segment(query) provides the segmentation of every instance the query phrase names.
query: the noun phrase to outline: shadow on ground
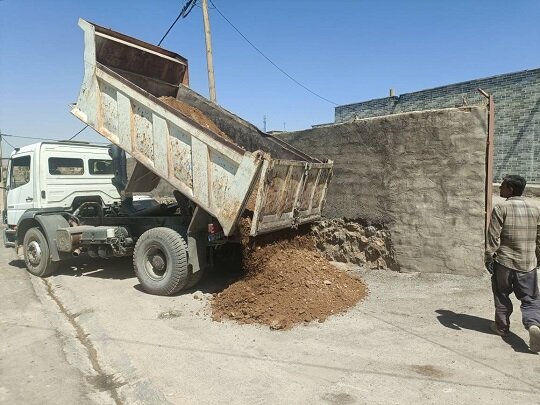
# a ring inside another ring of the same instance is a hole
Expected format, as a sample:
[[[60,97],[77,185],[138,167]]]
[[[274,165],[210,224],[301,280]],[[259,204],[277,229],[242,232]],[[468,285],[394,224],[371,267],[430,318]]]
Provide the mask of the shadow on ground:
[[[461,330],[465,329],[483,333],[495,335],[490,329],[490,326],[493,321],[488,319],[483,318],[472,315],[460,313],[456,313],[450,310],[439,309],[435,311],[438,314],[437,319],[442,325],[448,328],[456,330]],[[531,353],[527,344],[522,338],[512,332],[510,332],[509,336],[500,338],[515,350],[514,351],[522,353]]]
[[[186,294],[199,291],[203,293],[219,293],[236,281],[243,277],[242,262],[242,257],[240,246],[231,244],[231,245],[218,250],[214,253],[214,267],[206,271],[201,280],[196,286],[188,290],[182,290],[173,296]],[[106,259],[93,259],[85,255],[81,256],[64,261],[62,261],[54,275],[63,275],[77,277],[91,277],[105,279],[123,280],[136,277],[133,267],[132,257],[126,257]],[[24,260],[13,260],[8,264],[21,269],[26,269]],[[144,292],[140,284],[137,284],[133,287],[139,291]]]
[[[213,265],[206,273],[200,283],[194,287],[193,291],[200,291],[204,293],[218,293],[224,290],[230,285],[242,278],[244,275],[242,260],[242,248],[240,244],[228,244],[222,246],[214,251],[213,258]]]
[[[184,289],[172,295],[173,297],[198,292],[212,294],[221,292],[240,278],[241,278],[242,273],[234,274],[223,272],[219,269],[215,269],[211,270],[207,270],[197,285],[189,289]],[[133,287],[138,291],[145,292],[140,284],[138,284]]]
[[[8,264],[11,266],[21,269],[26,269],[25,261],[16,259],[15,260],[11,260]]]
[[[206,270],[201,280],[197,285],[190,289],[181,291],[175,295],[187,294],[197,292],[212,294],[218,293],[224,291],[227,287],[245,276],[242,263],[242,248],[240,244],[225,244],[214,250],[213,257],[213,265]],[[140,284],[134,288],[141,289]]]
[[[223,247],[214,253],[213,266],[207,269],[197,285],[190,289],[183,290],[171,296],[178,296],[198,292],[210,294],[214,294],[224,291],[227,287],[240,279],[245,275],[242,266],[242,257],[239,245],[235,245],[231,244]],[[138,284],[133,287],[139,291],[143,291],[142,286]]]
[[[135,277],[131,258],[127,257],[106,259],[93,259],[87,256],[81,256],[83,257],[73,258],[61,263],[54,275],[64,275],[78,277],[92,277],[106,279],[122,280]]]
[[[92,259],[87,256],[80,257],[67,260],[61,262],[58,268],[53,275],[65,275],[77,277],[94,277],[98,278],[122,280],[135,277],[131,258]],[[8,263],[14,267],[22,269],[27,269],[24,260],[13,260]]]

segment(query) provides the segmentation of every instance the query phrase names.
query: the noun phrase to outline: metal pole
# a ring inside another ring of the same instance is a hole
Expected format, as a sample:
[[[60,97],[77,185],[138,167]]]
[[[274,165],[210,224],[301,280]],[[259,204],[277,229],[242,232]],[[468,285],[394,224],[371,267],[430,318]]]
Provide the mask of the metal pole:
[[[491,215],[492,207],[493,181],[494,140],[495,108],[494,99],[493,95],[489,95],[488,101],[489,103],[489,119],[488,124],[487,157],[487,188],[486,211],[486,229],[489,227]]]
[[[215,103],[217,103],[216,98],[213,62],[212,49],[211,38],[210,25],[208,13],[208,0],[202,0],[202,7],[204,24],[206,45],[207,65],[208,74],[209,88],[210,100]]]
[[[0,129],[0,169],[0,194],[1,208],[0,212],[1,214],[0,223],[3,223],[4,212],[6,209],[6,192],[5,188],[4,177],[6,175],[4,172],[4,163],[2,145],[2,133]]]

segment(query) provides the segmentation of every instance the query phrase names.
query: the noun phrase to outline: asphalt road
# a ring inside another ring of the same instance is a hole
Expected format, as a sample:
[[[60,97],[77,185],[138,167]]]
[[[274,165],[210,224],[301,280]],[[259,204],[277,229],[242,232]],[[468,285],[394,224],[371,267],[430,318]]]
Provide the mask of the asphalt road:
[[[18,264],[12,266],[12,251],[0,247],[0,294],[2,298],[0,308],[0,403],[5,404],[74,403],[83,404],[92,402],[85,387],[83,371],[69,364],[65,350],[69,350],[70,331],[62,328],[52,322],[56,308],[49,303],[41,301],[35,291],[29,276]]]
[[[349,268],[365,279],[370,289],[369,297],[346,313],[286,331],[275,331],[265,327],[212,322],[208,313],[208,299],[227,284],[227,277],[217,274],[209,275],[195,291],[171,297],[158,297],[142,293],[129,260],[93,261],[78,259],[61,268],[60,273],[44,280],[29,276],[9,250],[0,248],[0,291],[3,303],[0,309],[0,403],[17,403],[218,404],[367,404],[454,403],[527,404],[538,403],[540,391],[540,356],[527,351],[527,334],[521,324],[518,305],[512,319],[512,335],[504,340],[488,331],[493,311],[488,277],[477,278],[430,274],[402,274]]]

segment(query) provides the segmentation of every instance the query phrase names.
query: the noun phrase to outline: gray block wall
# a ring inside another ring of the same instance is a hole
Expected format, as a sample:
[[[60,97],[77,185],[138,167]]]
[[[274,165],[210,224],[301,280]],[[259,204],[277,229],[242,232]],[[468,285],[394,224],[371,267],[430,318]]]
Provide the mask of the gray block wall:
[[[398,263],[403,271],[433,272],[463,274],[479,274],[484,272],[485,148],[487,133],[487,110],[484,106],[464,109],[448,109],[400,114],[360,120],[302,131],[279,134],[280,138],[314,157],[328,158],[334,161],[334,174],[330,183],[324,215],[328,217],[342,217],[386,225],[390,232]]]
[[[522,174],[529,183],[540,184],[540,68],[454,84],[416,92],[403,94],[398,97],[389,97],[335,107],[335,123],[343,123],[351,120],[405,112],[461,106],[465,104],[485,104],[485,99],[477,92],[478,87],[495,96],[495,131],[494,182],[500,182],[504,174]]]

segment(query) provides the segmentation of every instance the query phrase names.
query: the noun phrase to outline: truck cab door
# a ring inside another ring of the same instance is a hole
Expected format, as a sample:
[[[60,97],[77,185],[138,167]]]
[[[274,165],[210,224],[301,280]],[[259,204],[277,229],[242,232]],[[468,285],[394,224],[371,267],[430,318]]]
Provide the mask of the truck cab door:
[[[7,221],[8,225],[16,225],[19,219],[27,209],[34,208],[36,199],[32,166],[32,158],[30,154],[25,154],[12,158],[9,173],[9,189],[7,195]]]

